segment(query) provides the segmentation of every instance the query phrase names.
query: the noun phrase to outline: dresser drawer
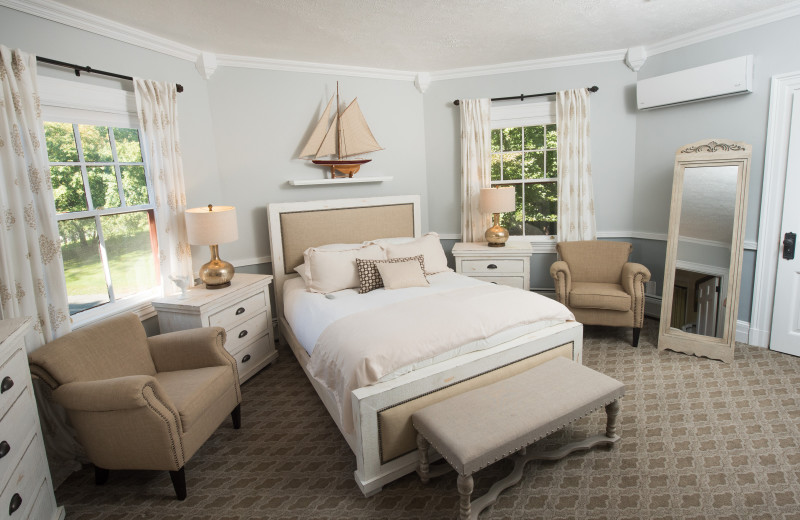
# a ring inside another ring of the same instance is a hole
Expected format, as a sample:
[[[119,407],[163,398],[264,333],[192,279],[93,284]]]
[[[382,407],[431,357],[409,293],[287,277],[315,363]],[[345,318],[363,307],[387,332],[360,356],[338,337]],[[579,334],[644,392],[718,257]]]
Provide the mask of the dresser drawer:
[[[223,309],[209,316],[209,325],[222,327],[228,330],[236,323],[243,319],[254,315],[265,308],[268,303],[265,298],[265,293],[262,291],[237,303]]]
[[[27,363],[27,357],[23,349],[18,349],[14,353],[0,368],[0,383],[5,390],[0,393],[0,418],[4,415],[15,401],[27,384],[26,374],[28,370]]]
[[[461,261],[461,272],[468,275],[475,273],[500,274],[521,274],[524,270],[524,261],[520,259],[466,259]]]
[[[247,379],[275,350],[271,333],[247,346],[232,356],[236,359],[240,381]]]
[[[0,512],[2,512],[2,518],[8,518],[12,520],[27,518],[40,488],[45,480],[46,469],[43,451],[38,449],[39,443],[38,437],[34,437],[32,441],[28,446],[24,455],[12,473],[7,485],[0,495]]]
[[[236,352],[249,343],[260,334],[262,334],[270,328],[270,319],[264,310],[261,313],[249,319],[245,322],[231,329],[227,333],[227,340],[225,346],[229,352]]]
[[[488,282],[512,287],[521,289],[525,289],[524,284],[524,278],[520,276],[521,277],[505,276],[471,276],[473,278]]]
[[[26,441],[30,442],[36,427],[36,408],[29,391],[25,391],[6,414],[0,423],[0,454],[4,454],[0,459],[0,487],[8,480],[11,473],[22,456],[27,446]]]
[[[41,520],[54,518],[57,507],[54,495],[50,488],[49,484],[46,480],[39,489],[38,493],[34,501],[33,506],[28,516],[29,520]]]

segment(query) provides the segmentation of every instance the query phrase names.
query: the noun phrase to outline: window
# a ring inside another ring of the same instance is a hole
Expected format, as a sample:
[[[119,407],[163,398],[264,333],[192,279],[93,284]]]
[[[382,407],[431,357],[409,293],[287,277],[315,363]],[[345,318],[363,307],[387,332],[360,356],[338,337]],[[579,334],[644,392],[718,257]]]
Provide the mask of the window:
[[[516,212],[501,214],[501,225],[507,229],[512,237],[532,241],[537,252],[549,252],[554,245],[557,231],[558,172],[557,167],[557,134],[555,120],[555,103],[551,101],[509,105],[492,105],[492,122],[491,145],[492,159],[491,186],[511,186],[516,190]]]
[[[156,294],[159,286],[159,270],[156,255],[155,209],[138,129],[121,126],[54,121],[45,122],[45,131],[69,303],[70,315],[126,299],[135,299]]]

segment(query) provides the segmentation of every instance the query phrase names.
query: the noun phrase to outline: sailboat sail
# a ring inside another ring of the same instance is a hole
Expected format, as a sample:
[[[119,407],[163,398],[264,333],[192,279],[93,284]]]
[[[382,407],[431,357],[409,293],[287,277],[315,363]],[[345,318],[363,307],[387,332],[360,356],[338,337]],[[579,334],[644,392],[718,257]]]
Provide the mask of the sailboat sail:
[[[334,121],[328,129],[314,157],[318,158],[329,155],[336,155],[336,134],[338,114],[334,116]]]
[[[340,121],[339,138],[339,156],[344,158],[380,150],[384,149],[377,142],[372,133],[362,113],[358,104],[357,99],[354,99],[341,115]]]
[[[323,137],[326,137],[326,131],[329,131],[329,126],[328,122],[330,117],[330,113],[334,98],[334,96],[332,96],[327,105],[322,116],[317,123],[310,137],[299,156],[301,158],[312,156],[319,157],[319,150],[324,141]],[[328,154],[335,153],[335,149],[333,152],[327,152]]]

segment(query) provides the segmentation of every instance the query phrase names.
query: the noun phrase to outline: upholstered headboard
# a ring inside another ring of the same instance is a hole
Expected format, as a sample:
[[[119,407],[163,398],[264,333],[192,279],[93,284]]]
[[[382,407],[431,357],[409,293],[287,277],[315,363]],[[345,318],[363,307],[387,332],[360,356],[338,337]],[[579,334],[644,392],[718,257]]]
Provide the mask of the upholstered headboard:
[[[296,275],[294,268],[303,262],[303,253],[307,248],[334,243],[356,243],[379,238],[421,236],[420,215],[420,196],[408,196],[398,196],[269,204],[268,209],[271,252],[278,317],[282,318],[282,289],[285,280]]]

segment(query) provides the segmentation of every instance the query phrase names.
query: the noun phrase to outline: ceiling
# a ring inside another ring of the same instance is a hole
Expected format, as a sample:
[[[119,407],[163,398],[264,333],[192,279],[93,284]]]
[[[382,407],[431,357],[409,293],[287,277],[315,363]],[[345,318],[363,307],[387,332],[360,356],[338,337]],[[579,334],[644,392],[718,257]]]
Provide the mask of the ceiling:
[[[59,0],[57,2],[202,51],[218,54],[400,71],[430,72],[486,66],[647,46],[707,28],[799,2],[783,0],[222,0]]]

